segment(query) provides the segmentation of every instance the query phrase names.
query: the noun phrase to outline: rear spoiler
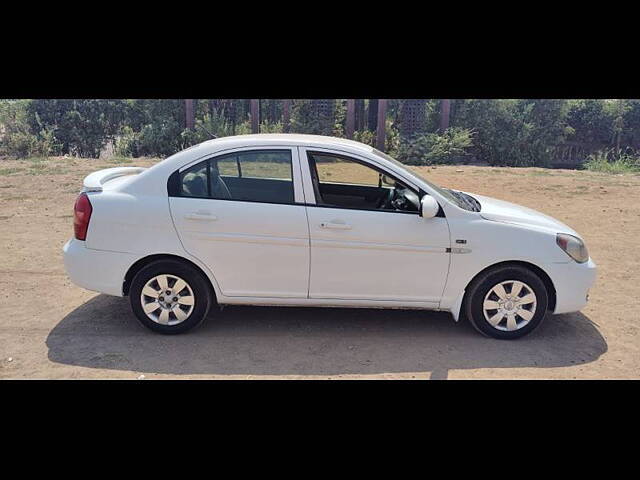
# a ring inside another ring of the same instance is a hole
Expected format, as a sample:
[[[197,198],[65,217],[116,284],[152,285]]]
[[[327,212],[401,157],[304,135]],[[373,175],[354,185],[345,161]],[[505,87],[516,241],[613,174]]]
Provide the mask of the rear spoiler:
[[[146,168],[140,167],[115,167],[101,170],[90,174],[83,180],[83,192],[102,192],[104,183],[119,177],[131,175],[136,175],[146,170]]]

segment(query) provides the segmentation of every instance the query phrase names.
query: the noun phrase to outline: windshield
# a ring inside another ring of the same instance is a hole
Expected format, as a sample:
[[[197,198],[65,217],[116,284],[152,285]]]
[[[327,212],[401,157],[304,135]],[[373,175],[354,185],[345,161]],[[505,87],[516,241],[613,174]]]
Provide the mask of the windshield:
[[[411,169],[411,173],[420,179],[452,203],[465,210],[480,211],[480,206],[478,202],[470,196],[457,191],[443,188],[436,185],[425,178],[413,169]],[[373,153],[398,166],[406,170],[408,167],[385,153],[374,148]]]

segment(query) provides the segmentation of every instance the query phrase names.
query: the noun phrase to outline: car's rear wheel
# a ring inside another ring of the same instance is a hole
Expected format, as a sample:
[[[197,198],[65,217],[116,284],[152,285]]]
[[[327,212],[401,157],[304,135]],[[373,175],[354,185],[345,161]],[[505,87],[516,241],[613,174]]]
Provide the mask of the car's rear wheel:
[[[201,272],[189,265],[175,260],[159,260],[144,267],[134,276],[129,293],[132,309],[141,323],[152,330],[163,334],[173,334],[182,333],[200,324],[205,318],[210,308],[212,301],[212,293],[207,280]]]
[[[512,339],[519,338],[529,333],[539,326],[545,317],[548,303],[548,293],[544,283],[534,272],[524,267],[515,265],[498,267],[484,273],[474,280],[468,289],[465,299],[465,312],[469,320],[476,329],[485,335],[500,339]]]

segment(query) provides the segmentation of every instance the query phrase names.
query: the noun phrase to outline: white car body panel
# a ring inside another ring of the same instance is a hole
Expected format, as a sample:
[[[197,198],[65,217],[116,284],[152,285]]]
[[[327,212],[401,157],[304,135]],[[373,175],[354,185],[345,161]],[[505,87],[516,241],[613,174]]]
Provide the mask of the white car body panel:
[[[457,320],[466,288],[474,277],[486,268],[502,262],[517,261],[534,265],[547,274],[555,289],[555,313],[575,311],[585,306],[587,293],[595,279],[595,265],[592,260],[580,265],[556,246],[555,233],[579,234],[557,220],[524,207],[471,193],[482,204],[482,212],[471,212],[457,206],[408,169],[375,154],[370,146],[347,140],[319,136],[275,134],[227,137],[198,144],[147,169],[123,167],[96,172],[85,179],[85,188],[93,209],[86,241],[70,240],[64,247],[65,268],[72,281],[82,287],[112,295],[124,295],[125,276],[134,263],[153,255],[172,255],[192,261],[209,277],[219,304],[247,304],[372,307],[440,309],[450,311]],[[290,205],[243,201],[169,197],[166,184],[171,174],[211,157],[235,151],[276,148],[291,149],[295,203]],[[316,205],[306,154],[307,150],[341,153],[385,170],[410,186],[430,194],[441,206],[445,216],[425,219],[416,214],[322,207]]]
[[[479,215],[488,220],[523,225],[530,227],[541,227],[546,229],[554,234],[559,232],[568,233],[575,236],[580,237],[578,233],[565,224],[547,215],[532,209],[508,202],[484,196],[472,194],[482,204],[482,210]]]
[[[210,267],[216,274],[222,294],[229,297],[242,296],[307,298],[309,275],[309,236],[305,209],[301,206],[186,198],[170,198],[171,209],[176,227],[186,251]],[[202,216],[194,218],[194,214]]]
[[[448,272],[450,255],[446,250],[451,246],[446,218],[432,218],[429,222],[423,221],[418,214],[309,206],[307,210],[311,247],[311,256],[309,298],[324,299],[391,301],[404,302],[421,302],[434,308],[438,307]],[[389,167],[383,162],[336,148],[306,148],[300,147],[300,158],[306,158],[307,150],[326,153],[342,153],[384,169]],[[315,205],[316,201],[307,162],[303,162],[306,177],[305,194],[308,205]],[[394,172],[410,186],[419,188],[412,177]],[[428,276],[424,276],[425,271],[431,272]]]
[[[127,271],[138,259],[137,255],[127,253],[96,250],[87,248],[85,242],[72,238],[63,247],[64,266],[67,274],[73,283],[88,290],[95,291],[116,296],[123,296],[123,282]]]
[[[408,214],[315,207],[307,207],[311,240],[311,279],[309,298],[414,301],[428,302],[437,308],[445,284],[449,268],[449,234],[446,219],[437,217],[426,222],[416,214]]]

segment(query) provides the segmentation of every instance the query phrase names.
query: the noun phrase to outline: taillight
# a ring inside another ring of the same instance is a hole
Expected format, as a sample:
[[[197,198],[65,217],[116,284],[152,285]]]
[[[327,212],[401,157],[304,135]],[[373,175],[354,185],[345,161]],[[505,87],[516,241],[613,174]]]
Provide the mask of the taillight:
[[[74,207],[74,230],[75,238],[82,241],[86,240],[86,237],[90,219],[92,212],[92,207],[89,199],[86,193],[81,193],[76,200]]]

